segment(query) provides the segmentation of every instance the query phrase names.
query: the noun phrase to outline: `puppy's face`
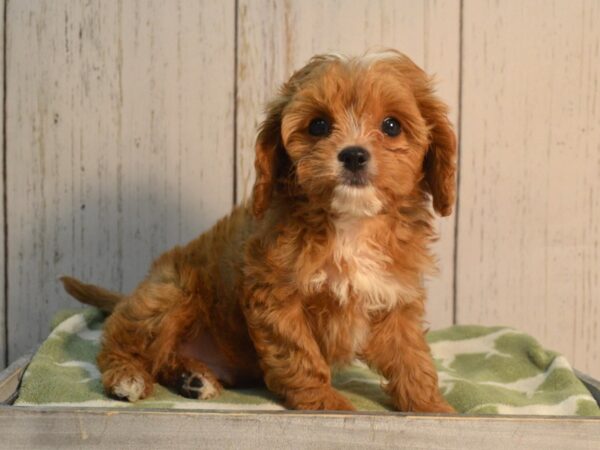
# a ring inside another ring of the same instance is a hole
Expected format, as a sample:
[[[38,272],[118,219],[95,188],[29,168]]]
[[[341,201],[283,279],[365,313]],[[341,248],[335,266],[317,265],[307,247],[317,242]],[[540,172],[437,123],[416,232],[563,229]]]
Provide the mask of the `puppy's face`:
[[[271,106],[257,143],[257,186],[261,183],[261,154],[268,146],[270,153],[267,163],[272,173],[267,183],[273,183],[276,178],[291,178],[296,187],[312,201],[334,212],[358,216],[371,216],[394,206],[401,198],[416,194],[421,189],[429,189],[434,199],[434,205],[440,214],[449,214],[453,200],[455,137],[446,117],[446,107],[433,96],[428,77],[406,57],[396,52],[388,52],[352,59],[330,56],[315,57],[309,64],[295,74],[283,88],[281,95]],[[255,185],[255,207],[257,190]]]

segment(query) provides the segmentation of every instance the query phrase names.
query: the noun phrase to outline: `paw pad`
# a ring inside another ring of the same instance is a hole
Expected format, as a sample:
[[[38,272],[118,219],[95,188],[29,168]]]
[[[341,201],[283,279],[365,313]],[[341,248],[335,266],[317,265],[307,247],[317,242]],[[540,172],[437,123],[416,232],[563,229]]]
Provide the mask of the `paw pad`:
[[[214,384],[205,377],[197,373],[182,373],[179,379],[179,382],[176,387],[179,394],[187,398],[200,399],[209,399],[214,397],[218,394],[218,390],[215,388]]]

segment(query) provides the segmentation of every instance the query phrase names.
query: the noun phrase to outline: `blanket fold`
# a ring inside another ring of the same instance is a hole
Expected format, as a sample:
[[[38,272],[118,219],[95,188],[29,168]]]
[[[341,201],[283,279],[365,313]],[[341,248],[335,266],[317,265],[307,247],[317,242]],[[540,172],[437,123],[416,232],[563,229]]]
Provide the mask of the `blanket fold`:
[[[427,337],[439,372],[440,389],[449,402],[461,413],[478,414],[531,414],[600,416],[600,410],[593,397],[577,377],[565,357],[541,347],[537,341],[528,335],[506,327],[454,326],[447,329],[429,332]],[[24,375],[16,405],[89,406],[146,408],[266,410],[284,409],[278,399],[265,389],[243,389],[227,390],[216,399],[207,401],[186,399],[157,384],[151,397],[133,404],[110,399],[104,395],[95,361],[105,315],[94,308],[81,311],[60,314],[55,322],[56,326],[33,358]],[[346,395],[359,410],[370,411],[392,410],[391,402],[381,389],[382,379],[358,361],[350,367],[335,373],[333,379],[334,386]]]

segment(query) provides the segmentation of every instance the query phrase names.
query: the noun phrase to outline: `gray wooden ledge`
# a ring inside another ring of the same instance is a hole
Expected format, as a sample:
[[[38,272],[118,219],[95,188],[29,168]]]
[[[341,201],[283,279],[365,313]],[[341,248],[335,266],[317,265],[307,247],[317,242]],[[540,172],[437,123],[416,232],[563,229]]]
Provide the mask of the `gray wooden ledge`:
[[[16,399],[21,379],[35,351],[31,351],[14,362],[5,369],[0,372],[0,405],[5,404],[12,404]]]
[[[544,450],[558,448],[581,449],[600,449],[600,418],[520,416],[482,416],[379,413],[251,412],[231,412],[167,410],[111,410],[92,408],[37,408],[0,406],[0,446],[4,448],[37,447],[74,448],[173,448],[308,449],[333,448],[356,449],[374,448],[389,449],[407,448],[414,449],[454,448],[467,449],[492,449],[523,448]]]
[[[324,412],[270,411],[214,411],[60,407],[30,407],[10,406],[18,391],[20,379],[30,359],[28,354],[0,373],[0,412],[0,448],[14,449],[19,448],[130,448],[287,449],[314,449],[331,448],[356,449],[437,449],[519,449],[596,449],[600,448],[600,418],[540,416],[485,416],[414,414],[387,412],[332,413]],[[597,381],[581,373],[577,373],[595,397],[599,394]]]

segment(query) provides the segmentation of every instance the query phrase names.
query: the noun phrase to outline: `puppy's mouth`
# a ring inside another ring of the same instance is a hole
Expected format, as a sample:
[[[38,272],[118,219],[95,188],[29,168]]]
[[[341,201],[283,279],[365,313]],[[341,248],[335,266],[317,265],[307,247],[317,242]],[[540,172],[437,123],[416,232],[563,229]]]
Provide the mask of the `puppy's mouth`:
[[[362,170],[357,172],[347,171],[349,170],[344,170],[341,177],[341,184],[346,186],[359,187],[367,187],[370,183],[369,177],[366,170]]]

